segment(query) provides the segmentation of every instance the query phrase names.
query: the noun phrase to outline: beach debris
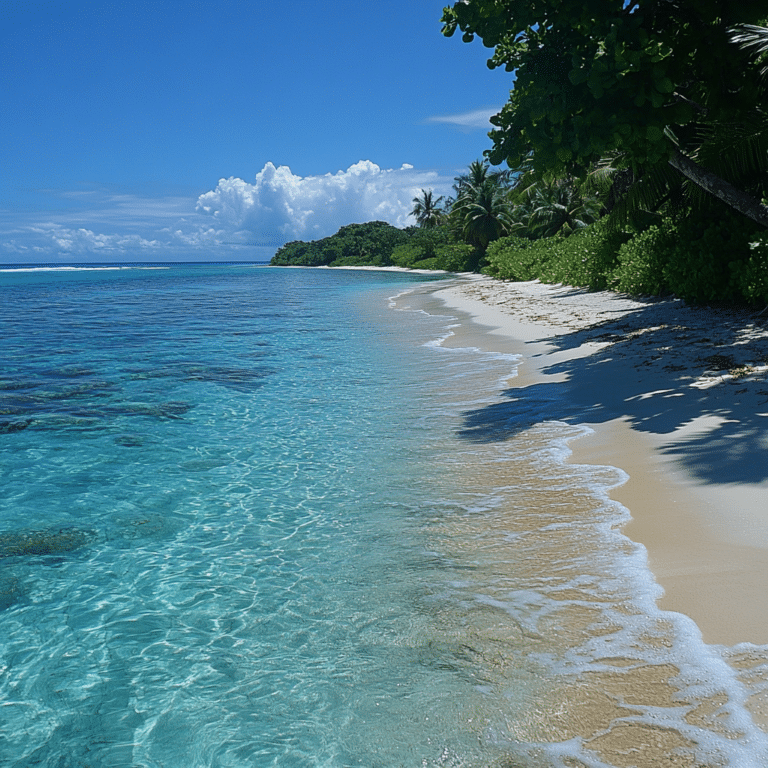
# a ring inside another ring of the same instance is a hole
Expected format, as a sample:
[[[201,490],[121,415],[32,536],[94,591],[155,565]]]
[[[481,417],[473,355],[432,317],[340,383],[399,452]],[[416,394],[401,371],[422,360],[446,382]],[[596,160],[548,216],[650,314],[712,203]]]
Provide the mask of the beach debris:
[[[729,369],[728,373],[733,377],[737,379],[742,378],[749,375],[755,371],[754,367],[747,364],[742,364],[730,369]]]

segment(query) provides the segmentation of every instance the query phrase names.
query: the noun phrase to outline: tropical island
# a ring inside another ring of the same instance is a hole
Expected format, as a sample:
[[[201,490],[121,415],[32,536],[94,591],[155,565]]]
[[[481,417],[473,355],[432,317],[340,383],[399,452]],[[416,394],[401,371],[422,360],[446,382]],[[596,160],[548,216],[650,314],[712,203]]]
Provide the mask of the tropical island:
[[[492,148],[455,179],[452,196],[444,199],[425,189],[415,198],[412,213],[418,225],[402,230],[382,222],[348,225],[332,236],[313,242],[294,241],[277,250],[272,265],[344,266],[363,265],[479,272],[506,280],[531,280],[640,295],[674,295],[692,303],[768,304],[768,117],[768,23],[763,2],[713,3],[704,8],[689,2],[650,7],[636,2],[507,3],[503,8],[490,0],[469,0],[444,9],[443,32],[449,36],[460,30],[466,43],[478,36],[494,52],[487,65],[516,73],[509,101],[493,119]]]

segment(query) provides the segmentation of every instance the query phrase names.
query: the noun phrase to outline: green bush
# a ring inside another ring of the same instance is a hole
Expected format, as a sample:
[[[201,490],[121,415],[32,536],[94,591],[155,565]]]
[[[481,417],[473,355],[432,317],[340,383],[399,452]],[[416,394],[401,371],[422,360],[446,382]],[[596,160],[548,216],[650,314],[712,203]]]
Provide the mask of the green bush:
[[[498,277],[519,281],[537,279],[550,283],[562,283],[599,290],[607,287],[617,262],[618,250],[628,237],[626,233],[609,229],[605,222],[598,222],[568,237],[557,236],[535,240],[530,240],[511,236],[502,238],[490,244],[487,253],[489,265],[484,272]]]
[[[761,234],[756,236],[754,241],[749,243],[750,255],[745,259],[731,263],[730,268],[732,281],[734,286],[746,302],[751,303],[768,304],[768,234]]]
[[[459,272],[472,271],[477,262],[476,252],[474,247],[470,245],[461,243],[440,245],[436,248],[434,261],[436,266],[432,268],[454,272]]]
[[[413,244],[409,243],[407,244],[399,245],[392,250],[391,260],[394,265],[400,267],[411,268],[415,262],[422,260],[428,256],[424,248]]]
[[[390,262],[379,255],[371,257],[367,255],[364,260],[354,254],[337,258],[327,265],[333,267],[360,266],[389,266]]]
[[[664,268],[670,252],[674,246],[677,232],[671,220],[663,220],[661,225],[653,225],[621,246],[618,253],[618,265],[612,274],[611,289],[635,295],[663,295],[670,292],[664,276]]]
[[[486,257],[488,264],[482,272],[503,279],[518,281],[526,281],[540,278],[544,264],[553,256],[553,238],[534,240],[512,236],[507,236],[490,243],[486,252]]]
[[[663,272],[665,280],[672,292],[692,303],[705,303],[715,301],[743,301],[746,297],[742,294],[741,280],[746,288],[750,281],[748,264],[751,254],[750,241],[755,239],[756,226],[743,216],[723,209],[713,216],[711,211],[707,216],[688,217],[677,225],[674,245],[670,248]],[[752,269],[756,268],[759,259],[758,255]]]
[[[612,285],[614,289],[635,294],[674,294],[692,303],[723,302],[755,302],[768,300],[768,236],[759,234],[753,224],[742,216],[724,209],[717,209],[717,214],[690,215],[678,222],[666,219],[637,235],[619,249],[619,264],[614,272]]]
[[[438,260],[435,256],[430,258],[424,259],[416,262],[412,264],[411,269],[433,270],[438,270],[442,268],[438,266]]]
[[[627,233],[610,228],[605,219],[578,231],[567,238],[553,238],[553,257],[543,265],[540,277],[542,281],[550,283],[562,283],[597,290],[604,290],[610,281],[618,259],[618,252],[621,246],[630,237]]]

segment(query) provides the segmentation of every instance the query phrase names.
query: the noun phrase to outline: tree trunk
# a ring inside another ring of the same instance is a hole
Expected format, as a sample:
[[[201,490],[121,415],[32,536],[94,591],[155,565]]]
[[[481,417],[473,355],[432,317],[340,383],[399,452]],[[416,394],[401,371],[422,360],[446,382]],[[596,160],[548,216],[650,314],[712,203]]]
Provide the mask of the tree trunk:
[[[734,209],[758,223],[768,229],[768,206],[763,205],[760,201],[747,193],[735,187],[710,171],[702,167],[676,149],[668,162],[678,171],[693,182]]]

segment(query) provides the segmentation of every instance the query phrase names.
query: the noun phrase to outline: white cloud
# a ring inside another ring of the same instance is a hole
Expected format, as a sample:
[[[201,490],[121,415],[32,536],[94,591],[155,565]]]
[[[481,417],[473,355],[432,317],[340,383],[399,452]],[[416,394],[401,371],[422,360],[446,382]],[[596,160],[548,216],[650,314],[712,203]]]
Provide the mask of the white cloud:
[[[288,166],[277,167],[269,161],[257,175],[253,184],[238,178],[221,179],[216,189],[201,195],[198,200],[197,210],[215,218],[215,225],[236,241],[249,240],[277,246],[294,239],[314,239],[332,234],[345,224],[382,220],[400,227],[413,223],[410,214],[413,199],[422,188],[450,188],[450,180],[440,178],[437,173],[417,171],[408,163],[397,169],[382,169],[374,163],[364,160],[334,174],[302,177],[293,174]]]
[[[30,227],[30,231],[36,233],[52,243],[59,252],[81,255],[88,254],[122,255],[129,252],[153,250],[158,250],[163,245],[156,240],[149,240],[136,234],[96,234],[91,230],[83,228],[74,229],[55,224],[47,224],[42,226]]]
[[[486,108],[453,115],[441,116],[435,116],[427,118],[427,122],[451,124],[463,129],[470,129],[481,128],[488,130],[493,127],[489,121],[492,116],[499,113],[500,108]]]
[[[344,225],[381,219],[401,228],[413,223],[410,214],[414,198],[421,189],[433,189],[438,195],[450,195],[453,179],[431,171],[419,171],[407,163],[396,169],[384,169],[365,159],[338,173],[303,177],[293,174],[288,167],[267,163],[251,183],[238,178],[221,179],[214,190],[193,198],[105,194],[97,190],[90,194],[57,192],[56,196],[80,200],[80,204],[69,210],[44,215],[0,210],[0,260],[44,261],[51,259],[82,261],[269,259],[287,241],[297,239],[311,240],[330,235]]]
[[[167,228],[162,231],[168,234],[174,243],[197,248],[207,246],[218,246],[222,244],[222,239],[224,234],[224,230],[217,230],[211,227],[205,228],[200,226],[189,228],[185,219],[178,223],[177,228]]]

